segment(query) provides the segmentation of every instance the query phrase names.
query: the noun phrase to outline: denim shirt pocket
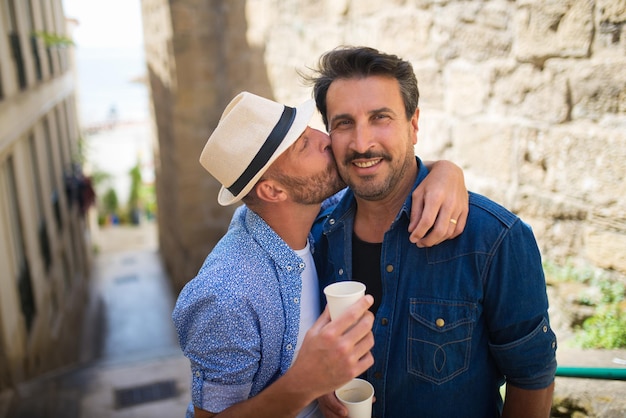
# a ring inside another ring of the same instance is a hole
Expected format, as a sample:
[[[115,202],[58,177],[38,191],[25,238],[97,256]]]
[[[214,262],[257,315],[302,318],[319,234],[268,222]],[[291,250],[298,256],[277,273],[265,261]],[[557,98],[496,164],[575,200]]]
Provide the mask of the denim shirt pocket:
[[[407,359],[408,372],[430,382],[437,384],[442,384],[454,378],[468,369],[471,350],[471,339],[476,317],[476,304],[467,302],[432,299],[426,299],[410,298],[410,314],[408,328],[408,348]]]

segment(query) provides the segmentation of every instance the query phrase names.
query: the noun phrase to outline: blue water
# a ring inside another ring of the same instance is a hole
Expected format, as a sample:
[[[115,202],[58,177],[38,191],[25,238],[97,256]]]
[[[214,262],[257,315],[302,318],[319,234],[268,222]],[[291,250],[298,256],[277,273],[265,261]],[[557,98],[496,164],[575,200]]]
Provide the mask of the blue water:
[[[151,146],[149,95],[148,87],[144,83],[133,80],[145,78],[146,69],[142,47],[128,48],[99,48],[75,46],[75,53],[78,87],[78,112],[83,129],[92,128],[97,125],[109,125],[109,129],[91,131],[85,130],[86,169],[89,173],[100,172],[108,174],[108,180],[95,186],[97,195],[102,196],[111,186],[116,192],[122,207],[127,200],[130,189],[130,170],[137,164],[141,166],[143,182],[150,183],[153,179],[153,158]],[[114,125],[108,122],[119,122]]]
[[[116,117],[118,121],[130,121],[147,120],[149,116],[149,94],[147,86],[143,83],[133,81],[133,79],[145,78],[146,70],[143,48],[94,48],[75,46],[76,64],[78,76],[78,105],[82,126],[106,122]]]

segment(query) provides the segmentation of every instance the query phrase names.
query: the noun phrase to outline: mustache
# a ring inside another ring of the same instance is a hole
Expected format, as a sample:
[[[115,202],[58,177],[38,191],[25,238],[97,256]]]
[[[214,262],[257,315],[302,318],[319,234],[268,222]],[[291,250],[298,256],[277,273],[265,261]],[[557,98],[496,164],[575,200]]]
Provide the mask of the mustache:
[[[345,164],[349,164],[353,161],[359,159],[372,159],[381,158],[384,160],[390,160],[389,156],[383,153],[371,151],[368,151],[364,153],[352,152],[346,155],[344,162]]]

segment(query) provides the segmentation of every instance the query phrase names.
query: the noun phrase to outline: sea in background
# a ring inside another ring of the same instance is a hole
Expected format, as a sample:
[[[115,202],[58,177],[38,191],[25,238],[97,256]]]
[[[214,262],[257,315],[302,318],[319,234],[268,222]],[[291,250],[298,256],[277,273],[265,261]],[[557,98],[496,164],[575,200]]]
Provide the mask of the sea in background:
[[[146,68],[143,48],[102,48],[77,46],[75,52],[79,89],[79,105],[81,121],[84,127],[109,121],[114,112],[120,121],[138,121],[147,120],[149,116],[149,96],[147,87],[145,83]]]
[[[149,184],[154,181],[154,172],[150,115],[149,91],[146,82],[146,67],[142,47],[127,48],[113,47],[88,47],[76,46],[75,54],[78,88],[78,111],[84,139],[86,159],[85,174],[104,173],[109,176],[107,180],[95,185],[97,197],[103,196],[109,188],[115,189],[121,208],[126,204],[130,191],[130,170],[139,163],[143,182]]]

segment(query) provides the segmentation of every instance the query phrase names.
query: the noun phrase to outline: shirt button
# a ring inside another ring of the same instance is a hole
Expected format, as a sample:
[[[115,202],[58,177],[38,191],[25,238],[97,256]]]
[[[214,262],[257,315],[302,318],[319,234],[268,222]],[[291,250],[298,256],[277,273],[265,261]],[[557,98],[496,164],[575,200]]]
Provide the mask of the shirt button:
[[[338,271],[338,273],[340,276],[344,274],[344,270],[340,268]]]
[[[331,219],[333,218],[329,219],[329,223],[330,225],[334,225],[335,223],[335,219]]]
[[[554,340],[552,343],[552,348],[555,349],[556,347],[556,343]]]
[[[286,269],[287,271],[291,271],[292,270],[292,266],[287,266]]]
[[[287,344],[286,349],[290,351],[292,350],[292,344]]]
[[[298,304],[299,302],[299,298],[297,297],[294,298],[294,303]]]
[[[545,324],[543,327],[543,331],[545,334],[548,330],[548,328]]]
[[[435,322],[436,326],[440,328],[444,326],[445,324],[445,320],[441,318],[437,318]]]
[[[303,269],[305,268],[305,263],[300,263],[299,266],[302,270]]]
[[[196,377],[200,378],[201,374],[199,371],[196,371],[195,374]]]
[[[390,264],[386,266],[386,271],[389,273],[393,272],[394,268],[393,265]]]
[[[384,326],[388,325],[388,321],[389,322],[387,318],[382,318],[381,320],[381,324]]]

